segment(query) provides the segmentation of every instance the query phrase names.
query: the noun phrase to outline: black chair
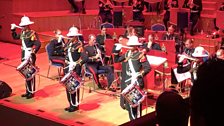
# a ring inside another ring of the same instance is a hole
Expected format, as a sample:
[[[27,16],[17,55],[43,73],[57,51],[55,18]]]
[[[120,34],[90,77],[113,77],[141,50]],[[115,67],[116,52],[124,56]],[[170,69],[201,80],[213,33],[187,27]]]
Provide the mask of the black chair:
[[[153,24],[151,27],[151,30],[154,31],[166,31],[166,29],[165,25],[159,23],[155,23],[157,24]]]
[[[49,62],[48,73],[47,71],[47,76],[48,78],[51,66],[53,66],[57,68],[58,70],[58,76],[60,81],[60,76],[64,66],[63,62],[60,62],[63,60],[60,60],[56,61],[58,60],[53,60],[51,59],[52,55],[51,55],[53,51],[52,47],[51,49],[49,42],[45,47],[47,54]]]

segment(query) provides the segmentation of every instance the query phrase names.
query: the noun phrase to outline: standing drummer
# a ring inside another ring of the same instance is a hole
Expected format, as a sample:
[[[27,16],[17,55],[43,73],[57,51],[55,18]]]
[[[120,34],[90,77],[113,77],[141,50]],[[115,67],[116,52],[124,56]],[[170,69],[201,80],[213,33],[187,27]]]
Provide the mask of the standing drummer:
[[[30,21],[29,17],[25,16],[23,16],[19,25],[19,26],[14,25],[16,24],[11,24],[11,28],[12,34],[13,39],[21,39],[22,43],[22,57],[21,61],[30,60],[31,60],[32,64],[35,65],[36,57],[36,53],[37,53],[41,46],[41,44],[38,36],[36,32],[30,29],[30,25],[34,23],[35,22]],[[35,76],[30,80],[26,80],[26,85],[25,83],[26,89],[26,93],[21,95],[21,97],[25,97],[28,99],[29,99],[34,97],[35,89]],[[17,27],[22,28],[21,33],[17,33],[16,30]]]
[[[124,54],[120,54],[121,46],[120,47],[117,45],[114,51],[114,61],[117,62],[122,62],[122,74],[121,87],[121,91],[122,91],[130,84],[134,82],[135,82],[140,89],[144,89],[144,85],[143,76],[147,74],[151,69],[151,67],[149,63],[145,54],[145,52],[141,52],[138,47],[142,45],[143,44],[139,43],[138,38],[137,36],[131,36],[128,41],[126,45],[132,47]],[[129,116],[130,120],[133,120],[137,118],[141,115],[141,112],[142,108],[140,103],[137,107],[132,107],[124,98],[122,95],[120,101],[120,105],[123,109],[127,109],[129,113]]]
[[[83,52],[83,45],[81,41],[77,38],[82,35],[80,33],[79,35],[78,28],[73,26],[69,29],[69,33],[67,35],[69,38],[68,44],[67,42],[65,48],[66,55],[65,62],[65,66],[64,71],[65,75],[72,71],[76,72],[77,76],[81,78],[81,69],[82,63],[83,65],[85,60],[84,56],[85,57],[82,52]],[[77,111],[79,108],[79,94],[80,92],[78,88],[77,91],[74,92],[70,92],[69,89],[66,88],[66,92],[68,101],[70,106],[66,108],[65,107],[65,111],[72,112]],[[80,78],[79,80],[81,80]]]

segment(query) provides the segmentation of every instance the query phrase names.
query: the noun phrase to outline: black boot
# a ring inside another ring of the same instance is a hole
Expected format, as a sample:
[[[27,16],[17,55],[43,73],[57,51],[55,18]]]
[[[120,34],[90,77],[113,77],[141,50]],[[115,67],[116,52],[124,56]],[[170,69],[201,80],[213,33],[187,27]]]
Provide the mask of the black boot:
[[[67,111],[71,108],[69,107],[67,107],[63,110]]]
[[[72,106],[68,109],[68,112],[73,112],[78,110],[79,108],[80,107]]]
[[[28,93],[24,93],[26,94],[22,94],[21,97],[27,97],[28,95]]]
[[[30,99],[34,97],[34,94],[30,93],[29,93],[26,98],[26,99]]]

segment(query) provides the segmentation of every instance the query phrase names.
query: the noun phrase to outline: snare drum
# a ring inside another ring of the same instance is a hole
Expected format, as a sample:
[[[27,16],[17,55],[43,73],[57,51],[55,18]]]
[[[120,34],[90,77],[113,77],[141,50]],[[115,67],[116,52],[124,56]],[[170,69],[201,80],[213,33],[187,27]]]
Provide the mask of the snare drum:
[[[131,106],[134,107],[138,106],[145,98],[146,96],[146,92],[140,89],[138,85],[137,87],[137,84],[133,83],[135,84],[131,84],[126,87],[122,92],[123,93],[121,93]]]
[[[80,86],[81,82],[81,78],[79,77],[78,76],[75,72],[72,71],[68,73],[60,80],[61,85],[62,83],[64,87],[65,86],[68,91],[72,94],[75,93],[78,88],[80,88],[81,84]]]
[[[32,79],[36,74],[38,71],[38,70],[32,63],[30,59],[31,58],[29,58],[25,60],[16,68],[17,72],[18,70],[19,72],[27,81]]]

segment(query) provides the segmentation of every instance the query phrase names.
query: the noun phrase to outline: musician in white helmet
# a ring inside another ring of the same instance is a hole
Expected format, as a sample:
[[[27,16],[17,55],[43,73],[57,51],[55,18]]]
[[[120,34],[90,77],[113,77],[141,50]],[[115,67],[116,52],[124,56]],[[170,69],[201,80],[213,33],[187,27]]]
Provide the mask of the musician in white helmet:
[[[180,80],[180,79],[176,77],[181,77],[176,74],[187,73],[185,72],[190,72],[190,76],[191,82],[192,85],[197,78],[197,69],[201,64],[207,60],[208,60],[209,56],[209,55],[208,51],[203,48],[204,47],[199,46],[198,47],[197,46],[192,54],[192,57],[184,55],[181,55],[178,62],[177,69],[177,73],[174,73],[172,70],[171,73],[171,78],[172,76],[171,82],[173,84],[178,84],[178,82],[176,81]],[[184,60],[191,60],[191,62],[186,62],[188,63],[184,64]],[[173,74],[174,74],[173,77],[172,74]],[[174,76],[175,74],[176,76]]]
[[[66,77],[66,74],[72,72],[72,71],[75,72],[76,77],[77,80],[81,81],[81,68],[82,66],[85,62],[85,57],[83,51],[83,45],[81,41],[79,40],[79,36],[83,35],[81,33],[80,35],[78,28],[73,26],[73,27],[70,28],[68,34],[66,35],[70,38],[69,39],[65,46],[65,54],[66,52],[65,61],[65,65],[64,72]],[[65,111],[72,112],[77,111],[79,108],[79,88],[76,90],[72,89],[74,88],[73,86],[69,87],[68,85],[64,85],[67,86],[66,89],[67,98],[69,103],[69,107],[65,108]],[[81,82],[80,83],[81,85]]]
[[[16,24],[11,24],[11,28],[12,34],[13,39],[21,39],[22,43],[22,57],[21,61],[23,61],[30,57],[31,57],[32,64],[35,65],[36,58],[36,54],[39,50],[41,46],[41,44],[38,35],[35,31],[31,30],[30,25],[35,23],[31,21],[30,21],[29,17],[25,16],[23,16],[19,25],[20,26],[14,25]],[[29,99],[34,97],[35,89],[35,78],[34,76],[31,80],[27,81],[26,82],[26,93],[21,96],[23,97],[27,97],[25,98]],[[18,33],[16,32],[16,28],[18,28],[22,29],[20,33]]]
[[[121,54],[120,51],[122,46],[117,45],[114,51],[114,61],[117,62],[122,62],[122,72],[121,89],[122,93],[128,87],[131,85],[136,84],[138,88],[142,89],[144,88],[144,84],[143,77],[144,76],[151,70],[151,67],[147,59],[145,52],[142,52],[138,47],[142,45],[142,43],[139,43],[138,38],[137,36],[131,36],[128,41],[126,45],[130,47],[125,47],[129,49],[125,54]],[[123,95],[121,95],[120,104],[120,105],[123,109],[127,109],[129,113],[129,116],[130,120],[133,120],[140,117],[138,116],[141,116],[141,103],[134,107],[130,104],[127,99],[125,99]],[[134,94],[137,95],[139,94]],[[134,100],[136,99],[131,99]]]

